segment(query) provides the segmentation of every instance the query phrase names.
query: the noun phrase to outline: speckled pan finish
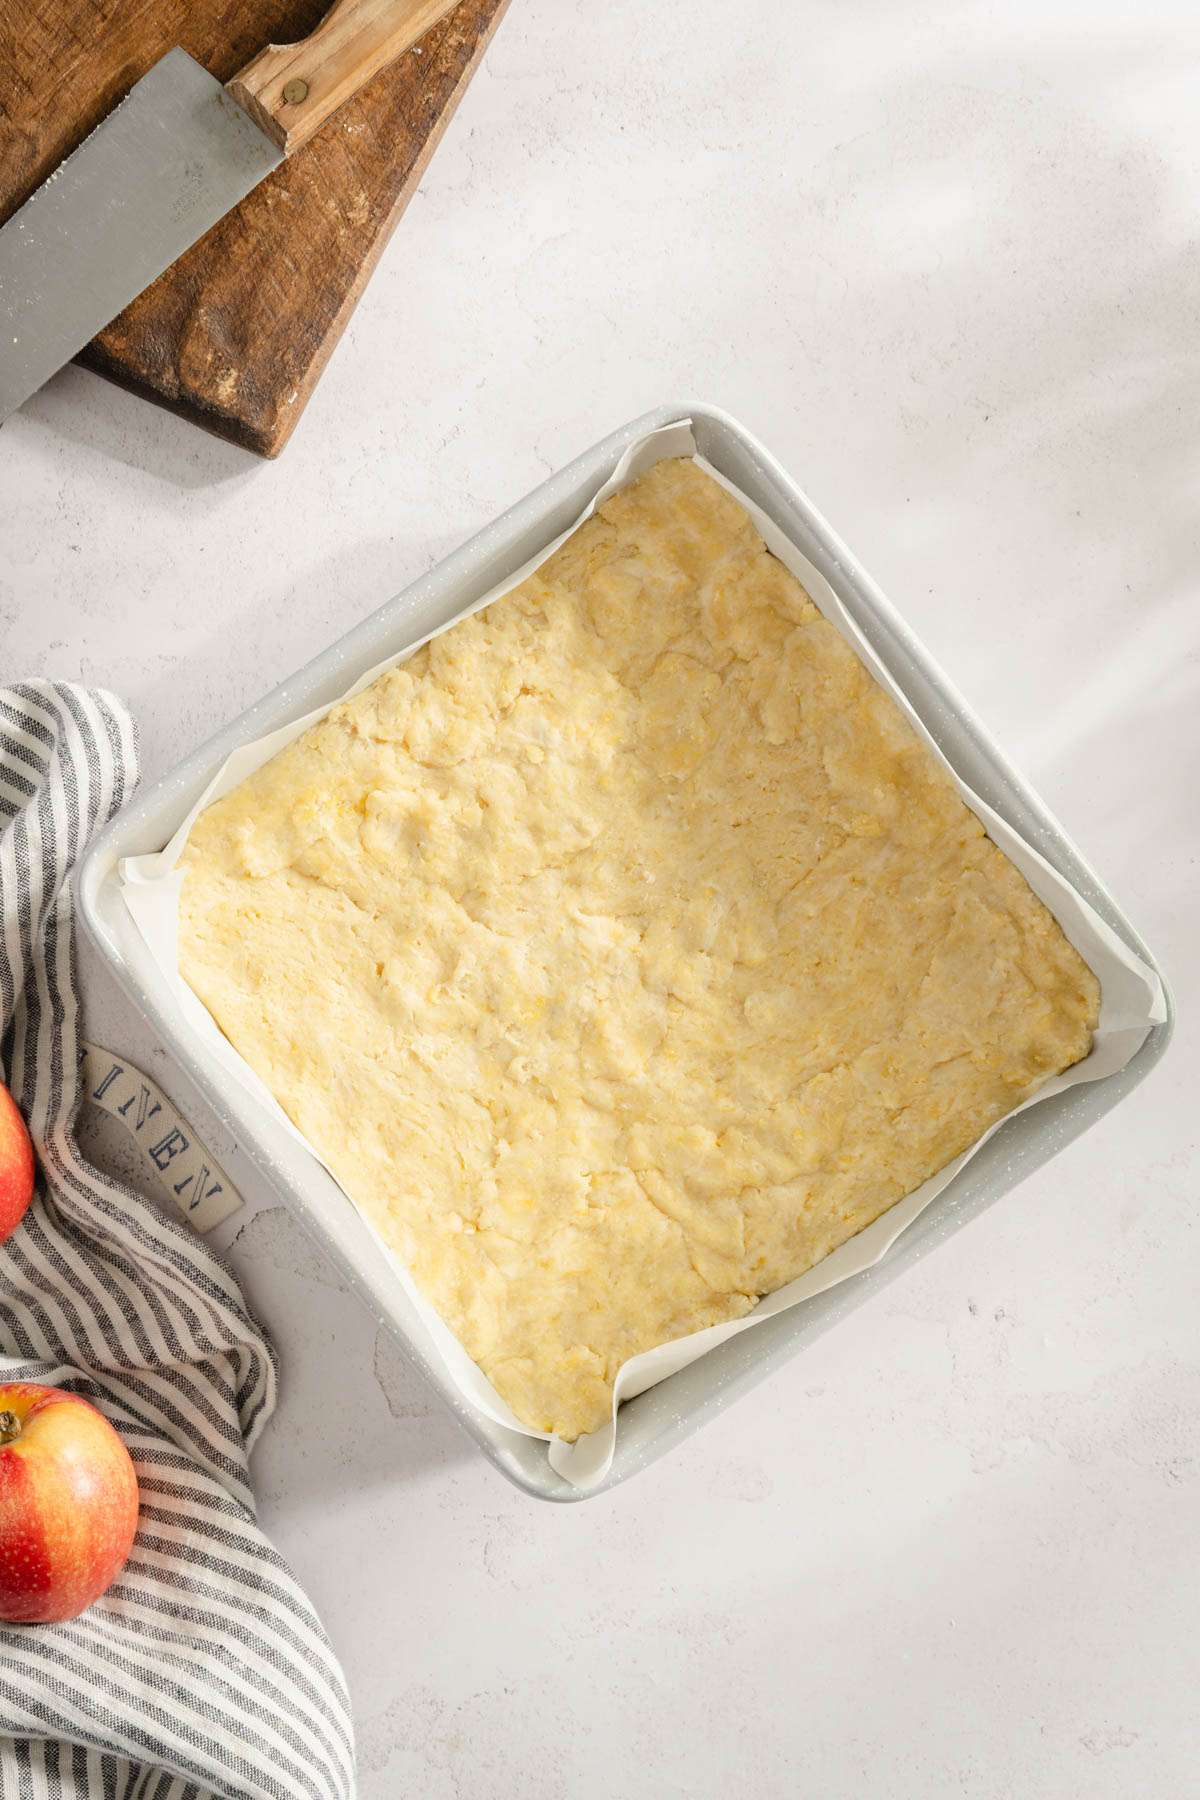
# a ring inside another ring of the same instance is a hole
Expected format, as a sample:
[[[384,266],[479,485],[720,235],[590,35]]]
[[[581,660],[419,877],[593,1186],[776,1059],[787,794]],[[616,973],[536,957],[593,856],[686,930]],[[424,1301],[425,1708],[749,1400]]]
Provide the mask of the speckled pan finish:
[[[699,452],[768,513],[821,571],[962,777],[1073,883],[1120,936],[1156,969],[1154,958],[1101,881],[972,715],[841,541],[765,450],[729,416],[711,407],[662,406],[607,436],[230,724],[124,809],[94,846],[81,872],[79,896],[83,922],[122,986],[155,1025],[177,1060],[239,1142],[500,1471],[532,1496],[562,1502],[585,1499],[627,1479],[771,1372],[779,1372],[803,1347],[1031,1173],[1122,1099],[1158,1062],[1172,1034],[1174,1008],[1167,990],[1167,1016],[1125,1068],[1105,1080],[1076,1086],[1009,1120],[913,1224],[879,1265],[736,1337],[625,1406],[612,1470],[602,1484],[585,1494],[553,1474],[542,1442],[506,1431],[468,1408],[443,1371],[383,1251],[330,1176],[241,1090],[232,1088],[193,1038],[127,914],[115,878],[119,858],[160,849],[225,757],[240,744],[338,697],[360,673],[451,619],[569,526],[629,443],[664,424],[690,416]],[[793,1403],[797,1388],[779,1373],[779,1403]]]

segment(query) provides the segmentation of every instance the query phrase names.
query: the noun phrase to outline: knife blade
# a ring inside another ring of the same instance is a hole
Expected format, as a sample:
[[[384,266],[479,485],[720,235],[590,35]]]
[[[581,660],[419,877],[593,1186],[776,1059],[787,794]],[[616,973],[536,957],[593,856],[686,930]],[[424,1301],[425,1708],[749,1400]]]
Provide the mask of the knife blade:
[[[181,48],[169,50],[0,230],[0,424],[303,142],[368,79],[415,43],[457,0],[339,0],[308,39],[296,45],[269,46],[225,87]]]

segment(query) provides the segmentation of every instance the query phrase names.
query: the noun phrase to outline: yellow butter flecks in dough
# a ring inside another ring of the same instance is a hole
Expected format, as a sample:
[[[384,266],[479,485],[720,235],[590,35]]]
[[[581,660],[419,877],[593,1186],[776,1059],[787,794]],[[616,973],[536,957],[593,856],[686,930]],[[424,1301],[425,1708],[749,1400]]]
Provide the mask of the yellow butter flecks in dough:
[[[964,1149],[1041,1080],[1086,1055],[1098,1009],[1097,981],[890,701],[761,540],[740,506],[691,461],[666,461],[607,503],[532,577],[343,704],[196,821],[185,857],[180,956],[185,977],[523,1421],[573,1438],[605,1420],[620,1363],[645,1348],[735,1316],[807,1269]]]

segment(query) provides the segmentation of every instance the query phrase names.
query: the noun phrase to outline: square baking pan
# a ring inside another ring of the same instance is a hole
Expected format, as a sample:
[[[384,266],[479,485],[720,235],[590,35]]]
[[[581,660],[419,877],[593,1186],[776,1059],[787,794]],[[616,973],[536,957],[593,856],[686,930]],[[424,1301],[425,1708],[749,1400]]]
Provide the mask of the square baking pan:
[[[447,623],[567,529],[631,443],[663,425],[690,417],[699,454],[761,507],[822,573],[960,776],[1069,880],[1123,940],[1157,971],[1154,958],[1106,888],[968,709],[835,533],[761,445],[729,416],[709,406],[662,406],[607,436],[253,706],[129,804],[99,838],[80,872],[79,899],[84,924],[119,981],[230,1132],[503,1475],[534,1497],[563,1502],[585,1499],[627,1479],[767,1375],[779,1371],[806,1345],[1023,1179],[1119,1102],[1158,1062],[1172,1034],[1173,1006],[1165,982],[1166,1014],[1125,1068],[1104,1079],[1077,1085],[1009,1119],[903,1234],[881,1263],[739,1335],[624,1405],[611,1472],[597,1486],[583,1491],[554,1474],[543,1442],[510,1431],[475,1412],[455,1388],[382,1248],[345,1195],[312,1155],[227,1078],[189,1028],[125,908],[117,878],[120,858],[160,850],[227,756],[240,745],[336,699],[365,671]]]

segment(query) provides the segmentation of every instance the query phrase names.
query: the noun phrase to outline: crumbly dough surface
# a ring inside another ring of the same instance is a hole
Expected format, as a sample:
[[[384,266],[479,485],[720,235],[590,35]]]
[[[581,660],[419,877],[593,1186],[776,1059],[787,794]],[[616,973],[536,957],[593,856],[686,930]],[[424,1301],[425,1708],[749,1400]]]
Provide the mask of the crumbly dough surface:
[[[736,1315],[806,1270],[965,1148],[1041,1080],[1087,1054],[1098,1009],[1098,982],[888,698],[762,541],[741,507],[690,460],[666,461],[607,503],[535,575],[333,712],[196,821],[185,857],[179,959],[184,976],[523,1421],[571,1439],[606,1420],[618,1366],[638,1351]]]

